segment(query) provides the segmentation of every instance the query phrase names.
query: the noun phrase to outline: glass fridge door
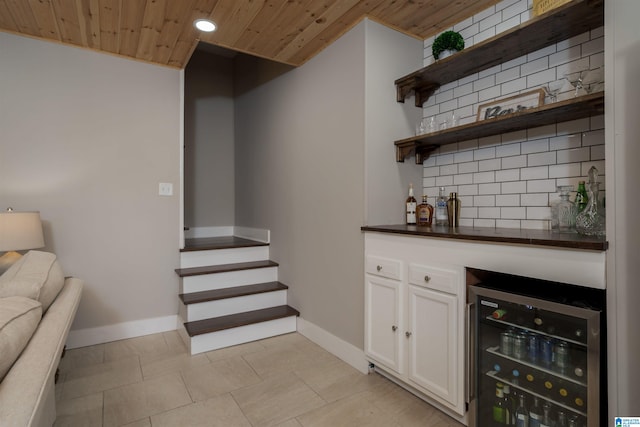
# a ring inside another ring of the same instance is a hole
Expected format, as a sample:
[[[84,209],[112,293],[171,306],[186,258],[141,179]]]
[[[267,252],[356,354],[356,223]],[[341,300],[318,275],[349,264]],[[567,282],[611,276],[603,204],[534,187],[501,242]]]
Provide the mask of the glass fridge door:
[[[479,427],[509,425],[536,427],[571,427],[594,427],[599,425],[599,386],[600,312],[476,286],[471,286],[470,291],[470,301],[475,303],[475,381],[476,411],[475,418]]]

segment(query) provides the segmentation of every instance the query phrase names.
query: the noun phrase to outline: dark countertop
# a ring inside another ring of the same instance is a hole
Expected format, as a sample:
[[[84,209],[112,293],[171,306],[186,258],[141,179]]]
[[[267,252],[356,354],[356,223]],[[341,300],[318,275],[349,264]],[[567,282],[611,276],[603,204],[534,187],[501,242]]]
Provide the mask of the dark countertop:
[[[571,234],[557,233],[545,230],[536,230],[480,227],[463,227],[451,228],[444,226],[412,226],[402,224],[388,225],[366,226],[361,227],[361,231],[369,231],[412,236],[417,236],[494,243],[532,245],[584,250],[607,251],[608,243],[605,238],[600,238],[585,236],[575,233]]]

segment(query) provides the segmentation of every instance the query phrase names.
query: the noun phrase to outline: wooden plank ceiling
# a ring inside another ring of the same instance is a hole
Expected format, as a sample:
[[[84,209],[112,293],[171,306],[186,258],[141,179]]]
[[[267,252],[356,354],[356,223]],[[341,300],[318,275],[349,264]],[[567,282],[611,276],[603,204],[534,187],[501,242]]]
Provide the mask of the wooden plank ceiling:
[[[500,0],[0,0],[0,30],[75,45],[178,68],[184,68],[197,44],[201,41],[295,66],[301,65],[334,41],[365,17],[369,18],[419,39],[424,39],[453,25],[498,2]],[[215,33],[200,33],[191,25],[196,18],[211,18],[219,27]]]

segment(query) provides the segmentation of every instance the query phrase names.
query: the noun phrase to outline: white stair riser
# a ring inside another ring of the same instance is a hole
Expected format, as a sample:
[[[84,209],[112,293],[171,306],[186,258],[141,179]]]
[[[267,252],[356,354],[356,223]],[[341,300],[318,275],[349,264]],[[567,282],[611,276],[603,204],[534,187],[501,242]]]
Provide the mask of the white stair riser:
[[[184,328],[181,328],[180,334],[189,348],[192,355],[245,343],[296,331],[296,316],[291,316],[283,318],[239,327],[196,336],[194,337],[189,337]]]
[[[183,277],[180,282],[180,293],[188,293],[219,289],[238,286],[277,281],[277,267],[264,268],[234,271],[222,273],[209,274]]]
[[[187,268],[211,265],[216,265],[268,260],[269,258],[269,246],[259,246],[257,247],[235,248],[214,250],[181,252],[180,257],[180,264],[181,268]]]
[[[181,304],[180,314],[183,321],[194,321],[223,316],[272,307],[286,305],[287,303],[287,297],[286,290],[256,294],[222,300],[218,300],[186,305]]]

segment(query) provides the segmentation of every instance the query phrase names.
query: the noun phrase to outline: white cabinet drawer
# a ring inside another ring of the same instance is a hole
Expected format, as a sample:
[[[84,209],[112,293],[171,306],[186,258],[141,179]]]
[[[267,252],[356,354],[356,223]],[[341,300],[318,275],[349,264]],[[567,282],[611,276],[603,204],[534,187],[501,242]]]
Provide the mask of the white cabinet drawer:
[[[367,273],[373,274],[379,276],[397,280],[402,280],[402,261],[393,259],[373,256],[366,256],[366,264],[365,268]]]
[[[458,276],[455,271],[442,269],[434,267],[417,264],[409,264],[409,276],[408,280],[411,284],[440,291],[452,294],[457,294],[458,288],[457,278]]]

